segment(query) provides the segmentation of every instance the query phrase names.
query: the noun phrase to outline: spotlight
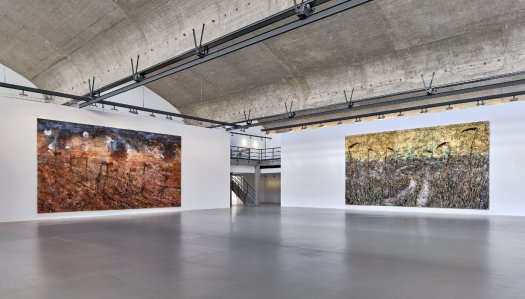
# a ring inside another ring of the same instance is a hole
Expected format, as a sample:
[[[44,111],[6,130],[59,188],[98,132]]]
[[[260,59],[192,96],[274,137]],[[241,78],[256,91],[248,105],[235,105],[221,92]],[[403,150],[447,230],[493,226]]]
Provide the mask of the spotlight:
[[[401,117],[405,115],[401,112],[400,112],[396,115],[399,117]]]
[[[381,114],[378,116],[378,119],[384,119],[385,117],[385,115]]]
[[[172,116],[168,115],[166,115],[166,119],[169,120],[173,120]]]
[[[451,110],[454,108],[449,104],[446,109],[447,110]]]
[[[153,113],[148,114],[151,116],[149,117],[155,117],[157,116]]]
[[[324,123],[322,123],[318,125],[320,126],[318,127],[323,127],[324,125]]]
[[[114,107],[109,110],[118,111],[118,109],[114,106],[112,106]]]
[[[304,126],[301,126],[302,131],[303,130],[307,129],[307,126],[303,125]]]
[[[512,102],[520,100],[515,96],[513,96],[510,100]]]
[[[420,113],[424,114],[422,113],[427,113],[428,111],[428,109],[427,108],[423,108],[420,110]]]
[[[342,121],[338,121],[337,124],[338,125],[342,125],[344,123]]]
[[[484,100],[479,101],[478,99],[476,106],[480,106],[485,105]]]
[[[361,118],[358,117],[355,121],[356,122],[361,122]]]
[[[23,89],[19,95],[22,96],[27,96],[29,95],[25,94],[25,92]]]

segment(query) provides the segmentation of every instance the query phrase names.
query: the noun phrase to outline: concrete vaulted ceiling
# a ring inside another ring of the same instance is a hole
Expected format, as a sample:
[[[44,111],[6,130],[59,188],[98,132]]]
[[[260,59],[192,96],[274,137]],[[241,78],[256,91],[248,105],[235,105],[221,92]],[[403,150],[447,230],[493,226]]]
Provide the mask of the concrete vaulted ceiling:
[[[436,84],[443,84],[525,69],[525,0],[477,0],[436,1],[430,0],[375,0],[369,3],[340,14],[147,85],[184,113],[228,121],[240,120],[244,109],[252,109],[252,115],[261,116],[284,112],[284,102],[293,100],[296,108],[306,108],[344,101],[341,94],[343,89],[355,88],[355,98],[384,94],[421,87],[421,73],[429,77],[436,71]],[[129,1],[121,0],[63,1],[6,0],[0,2],[0,62],[28,78],[39,87],[78,94],[87,93],[87,79],[95,75],[98,87],[130,75],[130,58],[141,55],[141,69],[193,48],[192,28],[200,29],[202,22],[207,24],[204,41],[213,39],[287,8],[294,3],[290,0],[244,1],[197,0]]]

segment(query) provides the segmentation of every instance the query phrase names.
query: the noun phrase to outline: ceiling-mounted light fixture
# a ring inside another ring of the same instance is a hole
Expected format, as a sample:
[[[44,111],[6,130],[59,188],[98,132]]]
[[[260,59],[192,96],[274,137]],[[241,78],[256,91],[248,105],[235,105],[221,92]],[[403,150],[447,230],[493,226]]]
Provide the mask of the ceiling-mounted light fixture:
[[[360,117],[359,117],[354,121],[357,122],[361,122],[362,121]]]
[[[453,108],[451,104],[448,104],[447,108],[445,109],[448,110],[452,110]]]
[[[170,115],[166,115],[166,119],[169,120],[173,120],[172,116]]]
[[[118,111],[118,109],[114,106],[112,106],[114,107],[109,110]]]
[[[308,126],[304,125],[302,126],[301,127],[302,131],[303,130],[307,129],[307,127]]]
[[[429,112],[428,111],[428,109],[426,108],[421,108],[420,112],[421,114]]]
[[[485,104],[484,100],[480,100],[482,101],[478,100],[476,104],[476,106],[481,106],[485,105]]]
[[[513,97],[509,100],[512,102],[520,100],[516,97],[516,96],[511,96]]]
[[[22,96],[28,96],[28,93],[27,95],[23,89],[19,95]]]
[[[151,117],[156,117],[156,116],[153,112],[148,115]]]
[[[401,111],[396,115],[399,117],[405,116],[404,115]]]

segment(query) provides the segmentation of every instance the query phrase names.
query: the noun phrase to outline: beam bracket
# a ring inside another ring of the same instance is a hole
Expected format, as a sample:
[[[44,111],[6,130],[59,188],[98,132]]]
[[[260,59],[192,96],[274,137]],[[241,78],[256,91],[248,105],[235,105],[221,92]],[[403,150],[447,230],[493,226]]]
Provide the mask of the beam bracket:
[[[132,57],[131,59],[132,77],[135,82],[139,82],[145,79],[145,76],[142,74],[138,72],[139,61],[140,55],[137,55],[136,65],[134,67],[134,62]]]
[[[428,96],[434,95],[437,91],[437,89],[433,87],[433,81],[435,76],[435,72],[433,72],[432,75],[431,80],[429,86],[426,85],[424,78],[424,77],[422,74],[421,76],[423,84],[424,87]]]
[[[248,113],[247,115],[245,110],[243,111],[246,124],[246,125],[250,126],[253,122],[253,121],[250,116],[251,116],[251,108]]]
[[[203,22],[201,32],[200,41],[198,45],[197,43],[197,39],[195,29],[192,29],[193,33],[194,43],[195,47],[195,51],[196,55],[200,58],[202,58],[206,57],[209,53],[209,47],[206,45],[203,46],[202,44],[204,31],[205,27],[205,25]]]
[[[288,118],[291,119],[295,117],[296,116],[296,112],[292,111],[293,103],[293,101],[291,101],[290,107],[289,110],[286,101],[285,103],[285,107]]]
[[[295,12],[298,18],[300,19],[304,19],[310,16],[315,12],[315,8],[311,6],[312,5],[308,2],[306,2],[303,0],[299,3],[297,3],[297,0],[294,0],[295,10]]]
[[[347,104],[348,109],[350,109],[354,106],[354,102],[352,100],[353,98],[354,88],[352,88],[350,98],[349,100],[346,93],[346,90],[343,90],[344,96],[345,96],[345,100]]]

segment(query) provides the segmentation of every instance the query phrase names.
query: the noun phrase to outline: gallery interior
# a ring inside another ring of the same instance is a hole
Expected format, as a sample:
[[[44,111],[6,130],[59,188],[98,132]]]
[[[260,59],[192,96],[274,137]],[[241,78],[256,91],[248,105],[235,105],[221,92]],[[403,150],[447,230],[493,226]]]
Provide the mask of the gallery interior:
[[[525,169],[525,0],[396,1],[392,0],[96,0],[86,1],[0,0],[0,171],[0,298],[141,298],[389,298],[522,298],[525,291],[525,197],[522,186]]]

